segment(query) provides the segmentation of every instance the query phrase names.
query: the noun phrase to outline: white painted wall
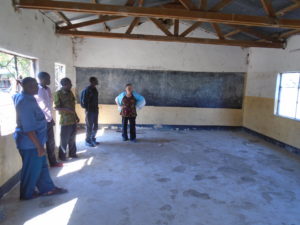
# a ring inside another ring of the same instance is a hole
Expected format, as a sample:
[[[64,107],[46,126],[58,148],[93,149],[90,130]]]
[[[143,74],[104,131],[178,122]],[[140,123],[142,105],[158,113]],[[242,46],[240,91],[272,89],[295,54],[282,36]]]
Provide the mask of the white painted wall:
[[[246,61],[248,50],[239,47],[221,46],[194,44],[177,43],[155,42],[145,41],[125,40],[90,38],[78,39],[75,42],[75,66],[80,67],[96,67],[119,68],[138,69],[161,70],[191,71],[212,72],[247,72],[247,67]],[[134,29],[133,33],[162,34],[151,22],[147,22]],[[200,30],[193,32],[192,36],[205,37],[212,37],[212,35]],[[180,24],[181,32],[187,28],[186,24]],[[121,29],[113,32],[124,32],[124,29]]]
[[[255,48],[249,48],[249,59],[248,74],[246,90],[246,96],[252,96],[270,98],[275,98],[276,81],[278,73],[283,72],[300,71],[300,34],[292,37],[288,40],[286,49],[277,49]]]
[[[0,50],[6,50],[27,56],[33,57],[38,59],[38,70],[50,72],[48,73],[54,74],[54,62],[65,64],[67,69],[67,74],[74,75],[72,45],[72,38],[55,35],[55,26],[48,18],[42,15],[39,11],[22,9],[15,12],[12,6],[12,1],[8,0],[1,0],[0,7]]]
[[[72,40],[68,37],[55,36],[53,23],[39,12],[30,10],[22,10],[18,12],[15,12],[12,6],[12,1],[8,0],[1,0],[0,7],[0,50],[9,51],[36,58],[38,62],[39,69],[48,72],[52,75],[54,74],[54,63],[57,62],[65,64],[67,69],[67,74],[74,78],[74,75],[72,45]],[[0,186],[2,185],[18,171],[21,167],[21,161],[11,134],[6,136],[0,136]]]

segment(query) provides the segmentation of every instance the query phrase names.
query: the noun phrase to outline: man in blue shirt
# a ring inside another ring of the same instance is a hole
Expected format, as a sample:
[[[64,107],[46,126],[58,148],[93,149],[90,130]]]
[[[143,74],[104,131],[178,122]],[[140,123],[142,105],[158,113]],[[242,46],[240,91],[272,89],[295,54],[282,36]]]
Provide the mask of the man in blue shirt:
[[[23,92],[15,95],[14,98],[14,102],[16,110],[17,120],[17,127],[14,135],[15,137],[16,144],[22,158],[23,163],[21,173],[20,196],[20,200],[26,200],[34,198],[40,195],[47,196],[57,194],[65,193],[68,191],[66,190],[55,186],[50,176],[46,159],[44,146],[47,139],[47,122],[43,113],[34,97],[38,91],[38,86],[37,82],[34,78],[28,77],[22,80]],[[37,187],[38,192],[34,191]]]

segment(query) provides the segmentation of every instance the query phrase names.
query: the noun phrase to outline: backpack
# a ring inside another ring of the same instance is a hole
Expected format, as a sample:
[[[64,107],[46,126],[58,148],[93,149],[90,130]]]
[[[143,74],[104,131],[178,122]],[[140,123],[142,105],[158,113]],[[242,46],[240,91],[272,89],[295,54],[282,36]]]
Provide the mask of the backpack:
[[[80,103],[81,107],[86,109],[88,105],[87,98],[88,97],[86,97],[88,93],[87,94],[88,90],[86,87],[81,93],[80,98]]]

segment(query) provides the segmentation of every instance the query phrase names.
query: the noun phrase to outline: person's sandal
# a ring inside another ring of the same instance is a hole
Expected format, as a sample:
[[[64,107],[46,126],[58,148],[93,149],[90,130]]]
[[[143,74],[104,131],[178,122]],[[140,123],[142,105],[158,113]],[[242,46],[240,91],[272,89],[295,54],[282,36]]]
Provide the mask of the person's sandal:
[[[68,190],[61,188],[56,187],[51,191],[47,192],[41,195],[44,196],[51,196],[55,195],[64,194],[68,192]]]

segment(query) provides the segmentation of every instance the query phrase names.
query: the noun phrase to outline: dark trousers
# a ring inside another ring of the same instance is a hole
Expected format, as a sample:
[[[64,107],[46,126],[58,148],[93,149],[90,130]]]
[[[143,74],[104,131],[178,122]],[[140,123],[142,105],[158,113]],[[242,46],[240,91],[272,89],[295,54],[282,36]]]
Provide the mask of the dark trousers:
[[[72,124],[74,125],[63,125],[61,126],[60,141],[61,141],[59,149],[59,158],[63,160],[66,158],[67,152],[67,146],[69,150],[69,156],[72,157],[72,156],[76,156],[77,149],[76,146],[76,140],[77,124]]]
[[[37,187],[41,195],[42,194],[48,192],[54,189],[54,184],[50,176],[47,161],[46,156],[39,157],[36,149],[24,149],[26,150],[18,149],[22,159],[21,179],[20,186],[20,199],[28,199],[32,198],[36,187]]]
[[[126,139],[128,139],[127,126],[128,128],[128,120],[130,124],[130,138],[131,140],[135,140],[136,138],[136,117],[122,117],[122,137]]]
[[[55,154],[55,140],[53,126],[54,126],[54,122],[48,122],[47,125],[47,138],[48,138],[46,143],[46,147],[48,158],[49,164],[52,166],[56,164],[57,164],[57,162]]]
[[[98,112],[94,112],[86,111],[86,116],[85,120],[86,124],[86,140],[87,142],[96,141],[96,135],[98,128]]]

